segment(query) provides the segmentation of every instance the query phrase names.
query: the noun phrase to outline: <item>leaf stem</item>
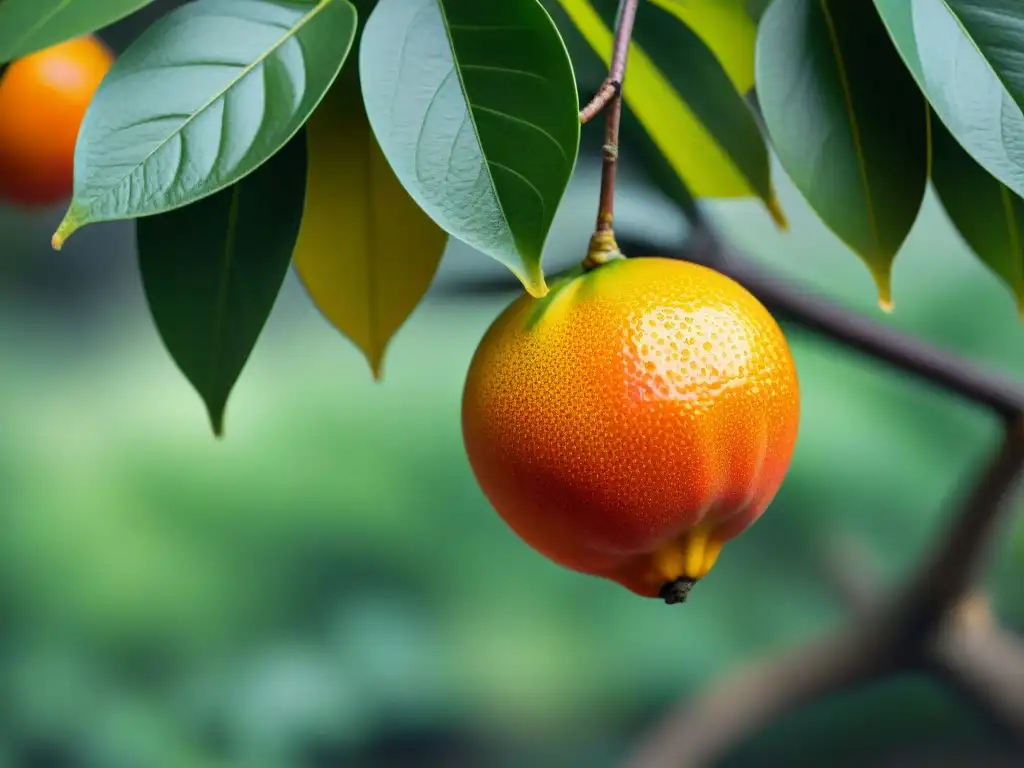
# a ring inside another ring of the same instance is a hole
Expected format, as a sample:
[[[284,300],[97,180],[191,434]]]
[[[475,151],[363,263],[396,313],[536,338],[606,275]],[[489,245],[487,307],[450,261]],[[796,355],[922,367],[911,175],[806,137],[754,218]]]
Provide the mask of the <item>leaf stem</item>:
[[[619,135],[622,107],[622,93],[629,47],[639,0],[620,0],[620,5],[608,77],[592,101],[580,111],[580,121],[585,123],[606,108],[606,118],[599,202],[595,231],[591,238],[587,255],[581,265],[587,270],[623,256],[615,240],[613,227],[615,183],[619,148]]]

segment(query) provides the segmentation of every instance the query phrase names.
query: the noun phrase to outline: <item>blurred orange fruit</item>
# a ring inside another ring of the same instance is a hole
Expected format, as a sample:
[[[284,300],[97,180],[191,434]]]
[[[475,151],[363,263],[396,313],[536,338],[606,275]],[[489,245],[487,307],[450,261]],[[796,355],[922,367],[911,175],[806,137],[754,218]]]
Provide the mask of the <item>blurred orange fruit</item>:
[[[565,568],[614,580],[637,594],[678,603],[712,567],[723,545],[758,519],[775,495],[787,471],[797,438],[800,408],[797,374],[787,341],[768,311],[745,288],[714,270],[690,263],[655,257],[620,259],[556,283],[546,297],[520,296],[495,321],[481,341],[469,368],[462,405],[463,436],[470,464],[483,491],[502,518],[528,545]]]
[[[81,122],[94,93],[113,62],[113,53],[95,36],[81,36],[30,54],[11,63],[0,79],[0,196],[10,202],[26,206],[48,205],[66,199],[72,192],[74,148]]]

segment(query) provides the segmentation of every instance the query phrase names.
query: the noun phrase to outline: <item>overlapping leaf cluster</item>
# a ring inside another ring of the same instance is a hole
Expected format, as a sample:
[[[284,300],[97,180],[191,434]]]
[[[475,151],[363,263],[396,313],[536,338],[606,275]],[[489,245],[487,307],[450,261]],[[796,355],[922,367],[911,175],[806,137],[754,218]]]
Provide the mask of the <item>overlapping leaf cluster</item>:
[[[537,297],[548,291],[541,256],[552,221],[576,164],[580,132],[574,60],[610,61],[617,0],[196,0],[165,14],[120,55],[89,109],[76,148],[74,198],[53,240],[58,249],[76,229],[97,221],[137,219],[141,281],[158,329],[172,357],[203,398],[219,434],[228,397],[264,325],[291,264],[326,318],[361,349],[379,377],[387,343],[417,306],[432,280],[450,235],[505,265]],[[755,198],[780,227],[786,223],[772,186],[769,147],[819,218],[869,267],[888,306],[892,263],[914,223],[929,182],[969,247],[1022,299],[1024,286],[1024,3],[1015,0],[640,0],[625,88],[624,150],[639,159],[653,182],[690,214],[700,198]],[[0,4],[0,63],[106,25],[148,4],[142,0],[3,0]]]

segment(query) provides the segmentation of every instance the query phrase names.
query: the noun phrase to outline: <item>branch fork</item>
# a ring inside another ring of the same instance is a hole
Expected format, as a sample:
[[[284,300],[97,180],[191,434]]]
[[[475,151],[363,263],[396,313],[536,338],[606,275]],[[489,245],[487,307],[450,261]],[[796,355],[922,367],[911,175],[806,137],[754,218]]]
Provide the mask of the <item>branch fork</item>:
[[[737,671],[682,702],[641,738],[627,764],[628,768],[702,768],[713,765],[729,750],[782,715],[830,694],[912,670],[930,673],[972,703],[1006,741],[1024,749],[1024,640],[999,626],[976,580],[1006,518],[1009,498],[1024,468],[1024,388],[999,376],[979,370],[966,361],[768,277],[719,237],[706,221],[696,221],[689,243],[696,251],[676,255],[703,263],[739,281],[775,314],[989,410],[1004,423],[1002,443],[955,506],[945,532],[902,585],[887,591],[880,586],[866,554],[858,547],[843,546],[830,556],[832,582],[853,615],[844,628]]]

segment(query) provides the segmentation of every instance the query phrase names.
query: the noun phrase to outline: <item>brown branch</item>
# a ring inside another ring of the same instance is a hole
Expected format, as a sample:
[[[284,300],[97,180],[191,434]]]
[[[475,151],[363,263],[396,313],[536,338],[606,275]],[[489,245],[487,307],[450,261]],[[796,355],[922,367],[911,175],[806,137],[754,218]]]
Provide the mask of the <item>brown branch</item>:
[[[790,650],[780,657],[751,665],[726,678],[684,703],[647,734],[627,764],[628,768],[694,768],[711,765],[714,759],[779,716],[822,696],[873,680],[885,673],[884,656],[875,650],[882,641],[864,630],[838,632]]]
[[[839,632],[743,669],[684,702],[644,737],[629,766],[688,768],[704,766],[779,715],[828,693],[908,668],[931,671],[972,702],[1007,738],[1024,743],[1024,642],[996,626],[980,597],[965,597],[1003,520],[1006,498],[1024,462],[1024,390],[1015,382],[972,365],[969,361],[790,286],[751,263],[715,235],[705,222],[697,221],[690,241],[677,257],[707,264],[741,282],[780,319],[785,319],[952,394],[986,407],[1002,418],[1006,427],[1003,443],[958,506],[930,556],[922,561],[902,587],[887,595],[879,590],[870,568],[860,568],[857,559],[832,563],[840,570],[830,575],[856,616]],[[622,238],[628,251],[655,254],[667,250],[655,244]]]
[[[879,576],[873,559],[862,541],[850,535],[840,535],[827,542],[824,547],[822,568],[844,605],[857,616],[866,614],[876,606],[879,594]]]
[[[697,222],[688,257],[706,263],[742,283],[775,313],[840,343],[994,410],[1005,420],[1003,442],[963,499],[931,556],[925,558],[888,600],[868,597],[859,583],[851,587],[842,573],[838,582],[858,609],[858,616],[841,631],[740,671],[686,701],[643,738],[629,764],[630,768],[697,768],[708,765],[779,716],[822,696],[907,669],[930,669],[973,702],[1006,737],[1024,745],[1024,643],[997,627],[983,598],[969,593],[1002,521],[1006,500],[1024,465],[1024,395],[1016,384],[975,368],[953,355],[790,287],[755,268],[717,237],[704,222]],[[649,246],[636,251],[652,252]]]
[[[621,0],[619,17],[617,23],[608,76],[598,91],[588,104],[579,113],[581,123],[587,123],[603,110],[613,100],[620,96],[624,79],[629,47],[639,0]]]
[[[967,617],[961,614],[958,621],[951,621],[935,638],[929,651],[929,659],[939,676],[975,706],[1000,732],[1007,741],[1024,742],[1024,641],[993,624],[977,626]]]
[[[582,124],[586,124],[600,113],[608,104],[612,99],[620,94],[622,85],[620,80],[614,80],[609,78],[604,81],[601,87],[592,99],[579,113],[579,119]]]
[[[595,100],[603,99],[604,103],[596,107],[593,102],[581,111],[581,120],[592,111],[596,114],[602,106],[606,106],[606,118],[604,142],[602,150],[602,166],[598,210],[595,227],[586,256],[582,263],[583,269],[589,269],[622,255],[615,241],[613,226],[615,189],[619,151],[619,140],[622,106],[622,86],[624,82],[629,49],[639,0],[620,0],[620,10],[616,26],[613,50],[608,78]],[[607,95],[609,87],[613,93]]]
[[[1004,498],[1014,486],[1024,464],[1024,420],[1018,418],[1007,425],[1001,447],[992,458],[971,491],[960,505],[961,512],[953,518],[933,554],[925,559],[907,585],[901,598],[903,614],[910,625],[907,631],[930,632],[964,598],[976,579],[982,563],[989,551],[991,541],[998,532],[1006,506]]]

